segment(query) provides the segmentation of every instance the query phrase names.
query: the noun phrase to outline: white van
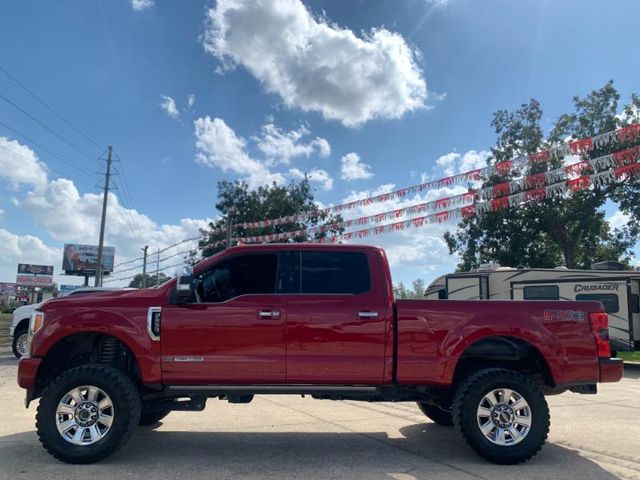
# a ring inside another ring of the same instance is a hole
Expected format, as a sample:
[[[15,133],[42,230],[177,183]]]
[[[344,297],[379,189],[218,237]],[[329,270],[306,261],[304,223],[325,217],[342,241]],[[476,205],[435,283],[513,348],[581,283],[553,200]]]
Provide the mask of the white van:
[[[640,272],[621,270],[575,270],[563,268],[547,269],[517,269],[492,265],[474,272],[449,274],[439,277],[430,284],[424,295],[428,299],[476,300],[480,299],[499,300],[593,300],[602,302],[608,315],[612,350],[625,351],[640,349]]]

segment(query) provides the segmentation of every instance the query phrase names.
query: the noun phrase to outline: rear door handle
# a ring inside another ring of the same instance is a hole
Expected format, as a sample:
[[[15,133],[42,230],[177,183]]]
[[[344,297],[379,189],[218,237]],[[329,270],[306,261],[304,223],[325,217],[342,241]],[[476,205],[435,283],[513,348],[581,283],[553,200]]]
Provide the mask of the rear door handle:
[[[378,312],[372,311],[359,311],[357,315],[359,316],[357,317],[362,319],[366,318],[377,318],[378,316]]]
[[[258,312],[258,316],[261,318],[279,318],[280,316],[280,312],[276,310],[262,310]]]

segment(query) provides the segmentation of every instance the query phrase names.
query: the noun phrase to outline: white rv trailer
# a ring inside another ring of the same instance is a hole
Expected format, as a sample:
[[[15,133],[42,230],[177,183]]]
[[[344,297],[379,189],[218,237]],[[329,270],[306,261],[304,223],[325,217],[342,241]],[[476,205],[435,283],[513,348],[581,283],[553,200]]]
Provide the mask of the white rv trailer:
[[[549,269],[517,269],[505,267],[498,267],[493,269],[444,275],[433,281],[426,290],[425,297],[430,299],[475,300],[481,299],[496,300],[593,300],[602,302],[608,314],[612,351],[628,351],[640,348],[640,272],[613,270],[575,270],[563,268]]]

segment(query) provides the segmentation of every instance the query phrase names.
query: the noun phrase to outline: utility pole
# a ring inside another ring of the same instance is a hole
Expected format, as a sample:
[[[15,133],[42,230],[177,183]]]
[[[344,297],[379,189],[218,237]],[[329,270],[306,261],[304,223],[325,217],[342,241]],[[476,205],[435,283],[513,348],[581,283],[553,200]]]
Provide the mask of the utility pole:
[[[143,272],[142,287],[145,288],[147,287],[147,273],[146,275],[147,267],[147,257],[149,245],[144,245],[146,246],[142,249],[144,253],[143,262]]]
[[[103,256],[104,238],[106,219],[109,185],[111,173],[112,157],[112,146],[108,146],[107,166],[105,174],[105,179],[103,195],[103,200],[99,240],[97,261],[95,281],[95,287],[102,286],[102,280],[103,270],[102,268]]]

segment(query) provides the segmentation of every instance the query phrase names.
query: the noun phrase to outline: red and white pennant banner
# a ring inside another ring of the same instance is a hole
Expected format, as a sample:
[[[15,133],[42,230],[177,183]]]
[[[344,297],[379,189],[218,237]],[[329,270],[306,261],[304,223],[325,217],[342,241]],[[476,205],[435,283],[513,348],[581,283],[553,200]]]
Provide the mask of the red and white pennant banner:
[[[545,188],[537,189],[484,202],[409,220],[346,233],[340,236],[334,236],[319,240],[318,243],[332,243],[398,231],[402,231],[409,228],[415,228],[483,214],[490,211],[495,211],[506,208],[519,206],[528,203],[554,197],[570,195],[580,191],[588,189],[591,185],[600,186],[623,181],[640,175],[640,162],[593,174],[579,177],[575,179],[551,185]]]
[[[260,243],[266,241],[273,241],[286,240],[318,231],[322,232],[392,220],[408,215],[442,210],[457,205],[474,203],[478,200],[486,201],[495,199],[497,204],[506,200],[496,200],[501,197],[509,196],[517,202],[522,201],[525,197],[540,196],[543,190],[554,187],[554,184],[563,184],[567,180],[571,181],[577,177],[581,177],[586,171],[599,171],[602,167],[621,166],[640,160],[640,146],[634,147],[583,162],[579,162],[550,171],[525,177],[475,191],[471,190],[462,194],[443,198],[424,203],[345,221],[288,232],[277,233],[266,235],[238,238],[236,240],[248,243]]]
[[[503,175],[526,166],[555,159],[563,158],[568,155],[585,153],[608,145],[615,141],[621,142],[632,141],[640,137],[640,124],[634,124],[614,131],[608,132],[592,137],[573,141],[545,150],[511,160],[504,161],[486,167],[431,181],[375,196],[369,197],[311,212],[252,222],[244,222],[234,226],[244,228],[259,228],[299,222],[313,217],[336,213],[340,213],[359,207],[384,202],[395,199],[401,199],[408,195],[468,182],[480,180],[485,177],[497,174]]]

